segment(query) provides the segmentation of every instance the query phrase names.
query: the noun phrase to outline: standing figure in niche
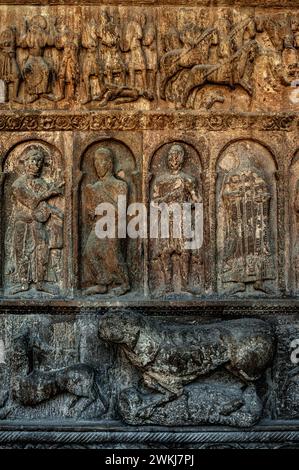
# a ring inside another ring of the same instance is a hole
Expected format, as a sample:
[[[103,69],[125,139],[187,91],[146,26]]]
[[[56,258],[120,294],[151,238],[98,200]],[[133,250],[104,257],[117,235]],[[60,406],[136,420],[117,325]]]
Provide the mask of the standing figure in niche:
[[[10,27],[1,32],[0,37],[0,79],[4,81],[6,89],[5,92],[5,101],[9,101],[10,98],[9,93],[9,87],[12,83],[12,91],[11,96],[12,100],[16,100],[18,96],[20,82],[21,76],[18,64],[16,58],[16,31],[14,27]]]
[[[41,175],[46,154],[45,150],[40,145],[31,145],[26,148],[21,156],[25,169],[24,174],[16,179],[12,185],[12,195],[13,203],[7,235],[7,243],[11,242],[11,250],[7,273],[10,277],[13,285],[9,290],[10,294],[27,291],[32,284],[36,290],[53,293],[53,289],[47,284],[49,263],[53,250],[61,249],[61,245],[63,221],[63,214],[59,208],[49,203],[48,200],[56,196],[60,196],[63,191],[63,183],[48,183]]]
[[[181,230],[182,236],[176,239],[173,232],[174,214],[170,211],[169,222],[169,238],[158,238],[156,241],[152,240],[152,261],[157,273],[162,271],[164,279],[164,285],[157,292],[158,295],[176,290],[174,279],[174,269],[175,263],[178,267],[180,272],[180,292],[187,292],[191,290],[188,284],[191,253],[185,246],[186,239],[183,235],[183,221]],[[179,144],[174,144],[170,149],[167,156],[167,161],[168,171],[158,177],[154,183],[152,195],[152,201],[157,204],[165,203],[168,204],[177,203],[181,205],[184,203],[196,203],[200,201],[197,195],[197,184],[196,179],[192,176],[183,172],[183,167],[185,159],[185,149]]]
[[[98,180],[93,184],[88,184],[85,189],[85,209],[91,221],[92,225],[85,247],[83,255],[84,263],[83,269],[84,275],[84,283],[87,287],[85,292],[87,295],[104,294],[108,292],[116,296],[125,294],[130,288],[127,267],[122,250],[122,245],[121,241],[117,236],[117,230],[114,238],[108,238],[100,239],[96,233],[96,216],[95,211],[98,205],[102,203],[109,203],[114,206],[116,213],[116,220],[117,222],[118,196],[127,197],[128,193],[127,184],[114,176],[114,156],[111,150],[106,147],[100,147],[95,151],[94,158],[94,164]]]
[[[246,291],[246,285],[252,285],[254,290],[270,293],[269,289],[265,286],[265,281],[275,279],[275,275],[272,250],[269,237],[270,231],[270,209],[271,193],[265,178],[261,171],[254,167],[253,163],[244,154],[243,161],[238,168],[229,171],[224,180],[221,194],[224,211],[224,247],[222,269],[222,283],[234,283],[231,293]]]
[[[44,51],[46,46],[52,46],[53,39],[47,31],[47,22],[45,17],[41,15],[36,15],[30,20],[26,32],[21,37],[18,45],[21,47],[29,50],[29,55],[22,69],[22,75],[24,82],[25,89],[24,92],[24,99],[25,103],[31,103],[37,100],[38,98],[47,93],[50,74],[52,71],[50,66],[44,58]],[[23,100],[18,100],[23,104]]]

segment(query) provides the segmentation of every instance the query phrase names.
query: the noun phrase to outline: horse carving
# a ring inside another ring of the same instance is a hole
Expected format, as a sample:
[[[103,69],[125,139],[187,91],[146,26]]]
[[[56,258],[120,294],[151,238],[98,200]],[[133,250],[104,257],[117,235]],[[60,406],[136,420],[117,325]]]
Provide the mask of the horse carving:
[[[197,91],[208,85],[226,86],[233,90],[237,87],[241,87],[250,98],[250,106],[255,93],[254,86],[255,66],[258,58],[263,55],[269,56],[270,67],[275,62],[275,67],[274,76],[284,85],[289,85],[281,63],[275,55],[275,61],[273,59],[274,52],[266,49],[258,42],[257,33],[262,29],[258,19],[250,16],[232,28],[229,33],[221,36],[217,28],[208,28],[198,37],[191,42],[184,43],[184,47],[170,51],[163,55],[160,62],[160,97],[166,100],[166,89],[171,90],[171,86],[175,80],[180,92],[168,97],[171,101],[175,101],[179,108],[189,105],[193,108]]]

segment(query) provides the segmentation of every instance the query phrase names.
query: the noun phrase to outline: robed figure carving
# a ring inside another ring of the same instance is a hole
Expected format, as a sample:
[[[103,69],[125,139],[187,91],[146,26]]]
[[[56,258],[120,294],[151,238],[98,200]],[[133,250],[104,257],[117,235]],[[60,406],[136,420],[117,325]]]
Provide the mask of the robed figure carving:
[[[100,217],[96,215],[96,209],[99,204],[111,204],[115,211],[115,225],[117,220],[118,206],[118,197],[121,196],[127,198],[128,190],[127,183],[115,177],[114,172],[113,151],[107,147],[98,147],[94,154],[94,164],[98,180],[93,184],[88,184],[85,189],[85,210],[92,223],[91,227],[83,253],[83,274],[86,295],[104,294],[108,293],[112,295],[124,295],[130,288],[127,267],[122,248],[122,240],[117,237],[117,228],[114,237],[99,238],[96,228],[97,221]]]
[[[12,206],[6,233],[6,246],[7,250],[6,259],[6,273],[9,278],[9,294],[27,291],[33,286],[38,291],[42,291],[53,294],[58,293],[53,284],[57,280],[56,276],[59,271],[60,258],[63,245],[63,223],[64,215],[60,208],[49,200],[63,194],[64,181],[48,182],[43,176],[42,172],[47,154],[46,150],[40,145],[33,144],[26,147],[20,157],[24,164],[24,173],[15,180],[11,186]]]
[[[254,290],[268,293],[268,289],[265,284],[266,280],[275,279],[275,275],[273,259],[269,236],[270,232],[270,208],[271,194],[269,186],[262,171],[256,167],[247,155],[242,155],[242,160],[237,168],[230,170],[224,178],[221,195],[224,211],[224,243],[222,265],[222,283],[234,283],[231,293],[245,291],[247,285],[252,285]]]

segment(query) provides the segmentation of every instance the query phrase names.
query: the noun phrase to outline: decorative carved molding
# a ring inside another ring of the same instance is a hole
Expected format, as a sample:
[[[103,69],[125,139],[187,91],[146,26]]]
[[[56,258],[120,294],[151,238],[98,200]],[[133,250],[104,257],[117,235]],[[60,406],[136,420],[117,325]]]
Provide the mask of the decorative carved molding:
[[[111,430],[99,431],[55,431],[51,430],[43,431],[39,431],[30,429],[22,431],[16,430],[6,430],[0,431],[0,446],[16,445],[15,446],[30,444],[37,448],[40,445],[64,446],[71,445],[108,445],[112,443],[116,444],[170,445],[202,445],[208,448],[214,445],[219,444],[235,445],[240,444],[245,448],[253,445],[258,448],[264,444],[275,447],[291,445],[299,445],[299,431],[282,429],[272,430],[267,430],[267,426],[252,431],[222,431],[221,428],[210,431],[180,431],[176,429],[175,431],[161,431],[157,428],[150,431],[115,431]]]
[[[197,113],[148,112],[102,111],[97,113],[48,113],[43,115],[31,113],[1,113],[0,120],[0,131],[7,131],[84,131],[115,130],[168,130],[173,129],[219,131],[245,129],[254,129],[262,131],[296,131],[299,125],[299,113],[252,114],[222,113],[210,115]]]

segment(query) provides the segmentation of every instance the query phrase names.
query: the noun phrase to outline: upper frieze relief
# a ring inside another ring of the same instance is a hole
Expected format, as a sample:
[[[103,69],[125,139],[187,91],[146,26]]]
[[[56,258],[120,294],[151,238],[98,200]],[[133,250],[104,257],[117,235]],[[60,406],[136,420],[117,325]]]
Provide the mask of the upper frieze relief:
[[[264,9],[221,7],[164,7],[92,6],[81,7],[73,5],[66,11],[64,6],[32,7],[2,6],[0,10],[2,21],[0,31],[0,105],[2,109],[60,109],[64,110],[122,108],[138,110],[175,109],[193,109],[203,111],[299,111],[299,10]]]

